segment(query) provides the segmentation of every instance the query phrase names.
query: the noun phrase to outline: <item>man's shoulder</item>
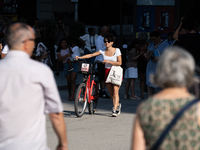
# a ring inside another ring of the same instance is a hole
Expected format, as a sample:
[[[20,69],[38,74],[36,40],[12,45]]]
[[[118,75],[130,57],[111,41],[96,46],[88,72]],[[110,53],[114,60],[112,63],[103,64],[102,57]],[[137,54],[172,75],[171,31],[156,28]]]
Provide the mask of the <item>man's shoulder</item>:
[[[97,40],[101,40],[105,38],[104,37],[103,38],[100,34],[97,38]]]
[[[166,41],[164,41],[159,45],[164,46],[169,46],[169,43]]]

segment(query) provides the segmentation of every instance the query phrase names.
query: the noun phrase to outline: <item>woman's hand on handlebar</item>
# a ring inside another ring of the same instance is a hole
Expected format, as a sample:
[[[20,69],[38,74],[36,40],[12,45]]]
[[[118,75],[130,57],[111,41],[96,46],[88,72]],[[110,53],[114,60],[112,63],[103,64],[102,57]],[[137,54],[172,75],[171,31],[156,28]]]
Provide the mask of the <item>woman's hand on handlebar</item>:
[[[81,58],[79,56],[74,56],[76,57],[73,59],[77,60]]]

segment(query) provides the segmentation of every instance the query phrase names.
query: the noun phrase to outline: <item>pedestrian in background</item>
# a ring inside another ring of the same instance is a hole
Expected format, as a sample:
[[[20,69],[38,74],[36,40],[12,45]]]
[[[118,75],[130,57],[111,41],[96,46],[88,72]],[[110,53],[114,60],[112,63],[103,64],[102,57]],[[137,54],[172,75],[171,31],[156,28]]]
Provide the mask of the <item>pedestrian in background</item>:
[[[50,67],[52,67],[52,64],[50,56],[50,52],[46,46],[42,41],[41,38],[36,38],[36,49],[35,54],[32,55],[34,55],[34,59],[39,61],[49,66]]]
[[[21,23],[15,23],[9,27],[6,33],[6,41],[10,49],[10,50],[6,57],[0,61],[0,71],[2,72],[0,75],[1,82],[0,87],[0,134],[0,150],[22,150],[33,149],[44,150],[48,149],[47,145],[46,130],[46,114],[49,114],[50,120],[52,123],[53,128],[58,138],[58,143],[57,150],[67,150],[67,142],[65,122],[64,122],[62,105],[53,74],[49,67],[34,60],[30,59],[35,45],[35,35],[33,29],[28,25]]]
[[[61,61],[63,63],[63,67],[64,73],[66,77],[67,81],[67,87],[69,95],[68,100],[73,101],[74,101],[75,90],[76,86],[76,78],[78,70],[78,64],[72,62],[72,65],[74,69],[73,70],[69,72],[69,69],[70,67],[68,63],[68,60],[70,60],[72,54],[70,50],[70,46],[67,40],[65,39],[61,39],[60,43],[57,49],[57,53],[58,61]]]
[[[146,32],[142,32],[138,34],[138,38],[140,41],[139,47],[139,51],[140,53],[143,52],[142,56],[141,54],[140,57],[138,59],[138,73],[140,80],[140,91],[141,93],[140,98],[143,99],[144,99],[144,93],[145,89],[147,89],[145,81],[146,81],[145,75],[146,75],[147,62],[148,62],[146,58],[145,58],[143,54],[148,52],[147,46],[148,48],[149,44],[147,41],[148,40],[148,36]]]
[[[98,70],[100,73],[98,76],[99,81],[100,85],[99,97],[100,96],[102,98],[110,98],[110,96],[106,93],[105,86],[106,88],[105,79],[105,64],[99,63],[97,65]],[[101,29],[101,33],[98,37],[96,41],[96,51],[98,52],[100,50],[105,51],[106,49],[106,47],[104,43],[104,37],[107,36],[108,32],[108,28],[107,26],[103,26]],[[100,55],[96,57],[95,60],[96,61],[102,61],[104,60],[102,55]]]
[[[138,77],[138,68],[137,70],[138,58],[145,52],[143,51],[139,51],[139,47],[140,41],[139,39],[134,39],[129,46],[128,46],[126,55],[127,59],[126,64],[126,68],[124,78],[126,78],[127,79],[125,85],[125,93],[124,97],[125,99],[129,98],[133,100],[136,99],[140,99],[140,97],[136,96],[135,93],[135,81]],[[129,96],[129,87],[131,92],[131,96]]]
[[[56,66],[56,71],[55,76],[58,77],[60,75],[59,70],[60,62],[58,60],[57,55],[57,51],[56,53],[59,44],[61,40],[61,39],[66,38],[64,39],[68,40],[69,34],[69,28],[65,26],[62,19],[58,19],[57,22],[55,30],[55,39],[56,39],[54,47],[55,49],[55,58],[56,62],[55,60]]]
[[[96,41],[98,37],[97,33],[96,35],[95,33],[95,29],[90,27],[89,29],[88,27],[88,34],[86,34],[82,36],[79,37],[81,38],[79,38],[81,42],[85,45],[84,50],[84,55],[89,54],[96,52]],[[88,59],[87,58],[86,62],[89,63],[93,64],[95,59],[95,57],[92,58]]]
[[[148,96],[152,96],[154,93],[154,89],[158,87],[156,86],[151,84],[150,81],[150,75],[155,73],[156,71],[157,63],[160,57],[164,51],[169,45],[167,42],[162,40],[160,36],[161,35],[160,32],[156,31],[152,31],[151,33],[150,31],[150,38],[152,42],[150,44],[147,49],[148,49],[148,52],[143,55],[148,61],[147,65],[146,74],[146,83],[148,87]]]
[[[183,17],[182,17],[178,28],[176,30],[173,37],[178,41],[178,46],[179,46],[186,49],[186,50],[192,54],[194,58],[197,65],[200,66],[200,62],[199,58],[200,54],[200,34],[195,32],[194,27],[193,21],[183,19],[185,18]],[[197,97],[199,98],[200,97],[199,84],[194,84],[193,89],[194,87],[194,92],[196,96]],[[185,29],[186,34],[179,35],[179,31],[181,27]],[[196,70],[196,74],[199,74],[199,70]]]

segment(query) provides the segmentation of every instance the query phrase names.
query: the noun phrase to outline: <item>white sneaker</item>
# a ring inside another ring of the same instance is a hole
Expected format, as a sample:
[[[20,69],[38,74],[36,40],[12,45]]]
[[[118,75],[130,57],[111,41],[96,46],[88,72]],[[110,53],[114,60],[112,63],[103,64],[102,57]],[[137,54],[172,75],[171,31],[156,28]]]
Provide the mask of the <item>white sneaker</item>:
[[[118,114],[117,111],[113,109],[112,112],[112,117],[117,117]]]
[[[121,103],[119,103],[119,107],[118,105],[116,110],[118,115],[121,113]]]

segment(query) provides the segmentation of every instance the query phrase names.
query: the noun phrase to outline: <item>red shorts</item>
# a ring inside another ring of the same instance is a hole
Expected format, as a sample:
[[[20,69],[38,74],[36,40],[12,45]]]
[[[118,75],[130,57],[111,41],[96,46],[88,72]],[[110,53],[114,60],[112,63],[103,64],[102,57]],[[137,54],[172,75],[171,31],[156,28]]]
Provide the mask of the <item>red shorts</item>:
[[[105,79],[104,77],[105,81],[106,81],[111,68],[105,68]]]

